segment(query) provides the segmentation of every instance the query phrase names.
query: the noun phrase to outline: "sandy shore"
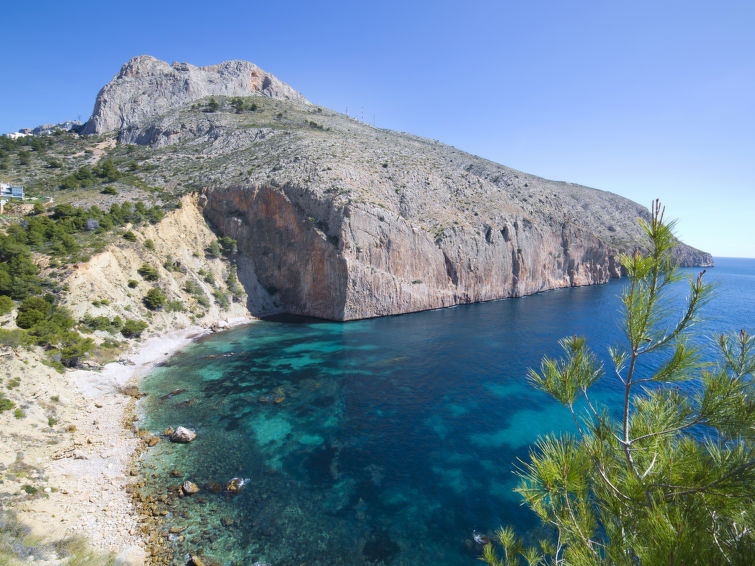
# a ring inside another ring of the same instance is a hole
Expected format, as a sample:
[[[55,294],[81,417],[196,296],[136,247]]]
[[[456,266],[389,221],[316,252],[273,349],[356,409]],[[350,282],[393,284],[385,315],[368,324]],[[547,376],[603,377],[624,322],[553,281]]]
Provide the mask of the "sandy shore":
[[[0,487],[23,522],[29,524],[35,533],[52,540],[74,535],[84,535],[94,549],[115,553],[120,564],[137,565],[145,562],[145,528],[126,488],[137,480],[132,471],[133,459],[142,442],[126,425],[134,408],[134,399],[122,393],[125,384],[136,384],[154,367],[196,339],[212,332],[251,322],[252,318],[238,318],[219,322],[207,327],[193,326],[146,339],[118,362],[108,364],[99,371],[76,370],[62,375],[38,363],[32,354],[21,352],[4,355],[2,368],[6,377],[21,375],[20,384],[12,394],[19,399],[34,399],[27,403],[26,418],[16,419],[7,413],[2,413],[0,439],[3,444],[0,465],[5,472],[5,479]],[[40,492],[26,495],[24,485],[32,485]],[[33,369],[34,379],[24,379]]]

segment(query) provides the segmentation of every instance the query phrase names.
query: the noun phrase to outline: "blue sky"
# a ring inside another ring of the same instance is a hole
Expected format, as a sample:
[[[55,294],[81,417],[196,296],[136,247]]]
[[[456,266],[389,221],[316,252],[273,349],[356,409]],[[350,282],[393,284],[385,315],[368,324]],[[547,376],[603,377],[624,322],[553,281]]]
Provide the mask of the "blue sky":
[[[69,119],[88,119],[97,92],[129,58],[141,53],[202,66],[230,59],[248,59],[286,81],[314,102],[342,112],[346,110],[376,125],[429,137],[529,173],[612,191],[647,205],[658,196],[679,221],[678,232],[684,241],[720,256],[755,257],[755,41],[755,2],[605,1],[389,2],[134,2],[121,4],[97,2],[13,2],[3,7],[3,54],[0,58],[0,132]]]

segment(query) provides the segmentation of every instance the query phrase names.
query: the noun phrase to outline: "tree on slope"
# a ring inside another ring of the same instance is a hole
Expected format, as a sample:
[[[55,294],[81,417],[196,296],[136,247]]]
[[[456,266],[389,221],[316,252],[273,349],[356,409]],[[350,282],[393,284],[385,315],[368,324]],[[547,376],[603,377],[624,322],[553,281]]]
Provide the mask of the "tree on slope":
[[[633,565],[752,564],[755,557],[755,460],[753,453],[755,430],[755,399],[752,380],[755,369],[755,339],[745,332],[718,338],[720,360],[716,366],[704,363],[697,348],[688,341],[691,329],[699,322],[698,310],[709,299],[711,288],[703,282],[703,273],[689,281],[690,291],[679,317],[674,318],[670,287],[682,278],[668,257],[674,244],[673,223],[664,223],[664,209],[654,201],[649,222],[641,222],[649,240],[649,251],[620,257],[630,281],[622,294],[624,345],[609,348],[613,377],[622,383],[623,402],[613,414],[589,397],[589,389],[605,372],[583,337],[562,338],[563,356],[559,359],[544,358],[538,370],[529,370],[530,384],[552,396],[570,411],[578,434],[541,437],[517,470],[521,480],[517,490],[554,535],[552,540],[541,542],[539,547],[524,547],[511,528],[500,528],[492,543],[486,545],[481,560],[493,566],[524,564],[608,564]]]

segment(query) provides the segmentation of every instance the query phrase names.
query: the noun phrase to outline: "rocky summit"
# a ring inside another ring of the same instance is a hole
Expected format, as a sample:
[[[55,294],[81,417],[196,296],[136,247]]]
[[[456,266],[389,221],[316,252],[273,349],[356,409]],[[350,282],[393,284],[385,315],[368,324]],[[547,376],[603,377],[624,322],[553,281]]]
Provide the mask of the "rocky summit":
[[[239,276],[249,296],[249,309],[256,314],[282,312],[338,320],[358,319],[531,294],[554,288],[604,283],[622,273],[616,256],[646,245],[638,219],[648,217],[647,208],[612,193],[563,182],[550,181],[482,159],[436,141],[373,127],[347,116],[309,103],[302,95],[249,62],[235,61],[199,68],[183,63],[169,64],[144,55],[129,61],[100,93],[84,132],[116,135],[120,142],[144,146],[147,181],[178,191],[200,190],[204,217],[217,233],[237,240]],[[680,243],[675,256],[682,266],[712,265],[711,255]]]
[[[130,133],[137,129],[148,118],[186,103],[208,96],[243,96],[258,95],[307,103],[304,97],[273,76],[248,61],[228,61],[214,66],[198,67],[185,63],[170,64],[147,55],[135,57],[126,63],[115,77],[98,94],[93,114],[84,127],[83,133],[92,134],[121,130],[122,141],[129,141]]]

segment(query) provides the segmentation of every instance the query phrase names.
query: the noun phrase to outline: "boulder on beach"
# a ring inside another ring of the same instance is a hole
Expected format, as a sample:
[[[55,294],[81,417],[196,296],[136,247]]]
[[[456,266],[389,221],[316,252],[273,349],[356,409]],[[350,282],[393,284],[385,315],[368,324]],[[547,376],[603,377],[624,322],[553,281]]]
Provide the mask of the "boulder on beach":
[[[186,428],[182,426],[178,426],[169,437],[171,442],[178,443],[189,443],[193,441],[197,436],[196,432],[190,429]]]

